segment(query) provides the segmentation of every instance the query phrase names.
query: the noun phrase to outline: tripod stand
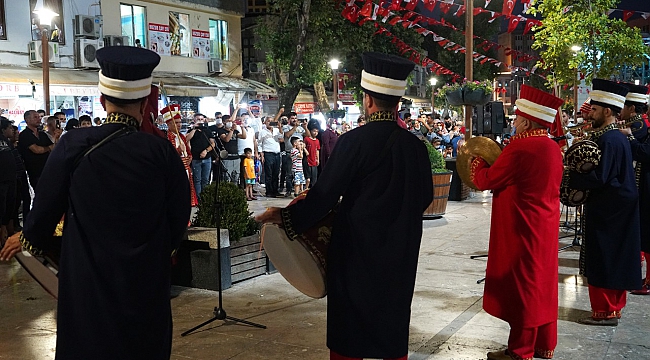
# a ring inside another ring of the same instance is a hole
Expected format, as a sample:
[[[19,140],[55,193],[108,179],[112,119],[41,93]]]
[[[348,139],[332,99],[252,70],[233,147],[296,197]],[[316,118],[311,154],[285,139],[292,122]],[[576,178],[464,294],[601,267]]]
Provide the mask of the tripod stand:
[[[479,258],[488,257],[488,255],[487,254],[483,254],[481,255],[474,255],[470,256],[470,259],[475,259]],[[477,284],[480,284],[485,281],[486,278],[484,277],[476,281]]]
[[[266,329],[266,326],[238,318],[228,316],[226,312],[223,308],[222,298],[221,259],[221,239],[220,235],[221,225],[221,204],[219,198],[219,184],[221,176],[221,162],[224,156],[213,148],[212,151],[216,156],[219,163],[217,170],[217,180],[215,186],[215,194],[214,198],[215,204],[215,210],[214,219],[217,231],[217,255],[219,262],[217,269],[218,283],[218,306],[213,309],[213,317],[206,321],[182,333],[181,336],[185,336],[204,326],[209,324],[217,320],[230,320],[236,322],[241,323],[259,328]]]
[[[575,217],[572,226],[568,220],[568,214],[570,208],[566,207],[565,220],[562,227],[574,231],[574,237],[571,244],[563,247],[558,250],[560,252],[569,249],[573,247],[581,246],[580,240],[579,236],[582,235],[582,205],[580,205],[575,208]],[[570,235],[560,236],[560,239],[572,236]]]

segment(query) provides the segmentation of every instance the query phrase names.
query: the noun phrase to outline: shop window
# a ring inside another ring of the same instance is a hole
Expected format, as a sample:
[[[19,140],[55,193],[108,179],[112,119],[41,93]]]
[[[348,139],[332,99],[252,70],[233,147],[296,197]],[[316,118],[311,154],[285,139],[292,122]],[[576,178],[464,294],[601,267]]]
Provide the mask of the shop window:
[[[228,23],[223,20],[214,20],[210,19],[209,22],[209,26],[211,49],[211,58],[225,60],[229,60],[228,35]]]
[[[189,57],[191,52],[191,31],[189,17],[190,15],[176,12],[169,12],[169,28],[171,40],[171,50],[170,48],[171,55],[184,56]]]
[[[64,16],[62,0],[43,0],[43,6],[58,14],[52,20],[52,24],[49,37],[51,42],[57,42],[62,45],[65,45],[64,26]],[[36,6],[37,0],[29,0],[30,7],[31,27],[32,40],[41,40],[41,32],[39,27],[40,21],[37,15],[33,12]],[[4,13],[2,22],[4,27]],[[2,9],[4,9],[4,4],[1,4]]]
[[[147,47],[146,24],[146,8],[141,6],[125,4],[120,4],[121,20],[121,35],[129,38],[129,46],[135,46],[135,41],[139,40],[142,47]]]
[[[6,31],[5,10],[5,2],[4,0],[0,0],[0,40],[7,40]]]

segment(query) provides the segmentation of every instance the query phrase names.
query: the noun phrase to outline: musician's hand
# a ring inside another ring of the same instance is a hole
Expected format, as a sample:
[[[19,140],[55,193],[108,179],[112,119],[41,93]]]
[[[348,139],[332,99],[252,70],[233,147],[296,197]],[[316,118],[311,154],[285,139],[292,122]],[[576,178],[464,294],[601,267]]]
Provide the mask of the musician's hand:
[[[13,258],[15,254],[19,253],[22,248],[21,244],[19,240],[20,236],[20,233],[16,233],[8,238],[4,246],[0,252],[0,261],[7,261]]]
[[[271,223],[280,225],[282,224],[282,220],[281,213],[282,208],[276,207],[271,207],[267,209],[267,211],[262,214],[255,217],[255,220],[262,223]]]
[[[627,127],[619,129],[620,132],[627,136],[631,135],[632,133],[632,132],[631,128]]]

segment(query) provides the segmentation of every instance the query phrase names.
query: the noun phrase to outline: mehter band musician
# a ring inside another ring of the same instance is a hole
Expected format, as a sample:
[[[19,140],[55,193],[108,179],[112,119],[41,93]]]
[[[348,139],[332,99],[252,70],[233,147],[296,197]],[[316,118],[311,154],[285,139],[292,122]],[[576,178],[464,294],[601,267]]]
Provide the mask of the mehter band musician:
[[[591,192],[584,206],[584,234],[580,260],[580,272],[587,277],[592,312],[592,316],[579,321],[584,324],[593,325],[617,326],[626,302],[626,290],[641,289],[640,247],[639,200],[630,145],[626,137],[619,131],[616,122],[616,116],[623,108],[628,90],[625,86],[606,80],[594,79],[591,94],[591,108],[590,115],[594,131],[590,135],[590,140],[596,142],[602,154],[598,165],[591,171],[587,173],[570,172],[570,187],[576,189],[587,189]]]
[[[328,309],[327,320],[327,344],[330,349],[330,359],[359,359],[364,358],[407,359],[411,300],[413,296],[420,243],[422,234],[422,214],[434,197],[430,163],[425,145],[413,135],[396,124],[396,109],[401,96],[405,94],[406,78],[414,67],[413,63],[397,56],[367,52],[363,56],[364,69],[361,76],[361,86],[364,91],[363,103],[368,124],[341,135],[321,176],[303,200],[283,209],[273,207],[259,217],[258,221],[275,223],[284,226],[288,236],[292,238],[313,226],[341,201],[332,229],[328,253],[327,272]]]
[[[488,360],[513,359],[552,358],[557,341],[558,289],[558,243],[560,211],[559,192],[563,169],[561,149],[548,135],[548,129],[554,123],[558,108],[564,103],[560,98],[523,84],[520,97],[516,102],[515,135],[491,167],[479,156],[472,161],[472,182],[481,190],[493,189],[493,208],[483,305],[486,312],[509,323],[511,329],[506,350],[488,353]]]
[[[650,219],[650,143],[648,134],[648,130],[643,117],[647,110],[648,96],[648,88],[645,86],[626,84],[630,91],[626,97],[625,104],[621,112],[621,118],[631,125],[635,125],[640,126],[641,130],[634,131],[633,127],[627,127],[620,130],[624,135],[628,136],[632,151],[632,156],[636,163],[635,170],[640,199],[639,205],[640,219]],[[640,230],[642,257],[646,262],[646,274],[641,290],[633,290],[631,294],[642,295],[646,295],[650,294],[650,263],[650,221],[642,221]]]
[[[11,237],[0,254],[0,258],[12,257],[22,246],[34,254],[49,248],[57,222],[65,215],[59,274],[59,295],[57,321],[56,359],[170,359],[172,324],[170,300],[170,256],[181,242],[190,216],[190,188],[183,164],[176,151],[166,139],[137,130],[141,122],[150,115],[145,113],[146,100],[151,90],[151,74],[161,59],[157,54],[144,48],[128,47],[105,47],[97,51],[97,59],[101,68],[99,79],[100,100],[108,115],[103,126],[73,130],[63,137],[50,156],[42,174],[40,186],[49,190],[38,193],[19,240],[18,236]]]

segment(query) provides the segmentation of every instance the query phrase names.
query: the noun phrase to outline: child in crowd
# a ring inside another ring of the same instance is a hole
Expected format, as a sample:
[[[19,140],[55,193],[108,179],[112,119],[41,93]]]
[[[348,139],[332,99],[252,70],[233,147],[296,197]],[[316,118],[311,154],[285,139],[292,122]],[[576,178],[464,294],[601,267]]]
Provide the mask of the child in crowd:
[[[294,181],[294,197],[297,197],[300,193],[304,191],[304,184],[306,184],[305,177],[303,171],[303,163],[304,143],[297,137],[292,137],[291,139],[292,149],[290,155],[292,163],[292,169]]]
[[[255,183],[256,176],[255,175],[255,167],[253,159],[253,152],[251,148],[245,148],[244,151],[245,158],[244,161],[246,191],[247,201],[256,200],[258,199],[253,195],[253,186]]]
[[[307,168],[303,170],[306,178],[306,189],[310,188],[316,182],[318,175],[318,166],[320,162],[319,155],[320,151],[320,142],[317,138],[319,131],[319,127],[316,125],[311,125],[311,128],[309,128],[309,136],[304,138],[304,142],[307,153]]]

